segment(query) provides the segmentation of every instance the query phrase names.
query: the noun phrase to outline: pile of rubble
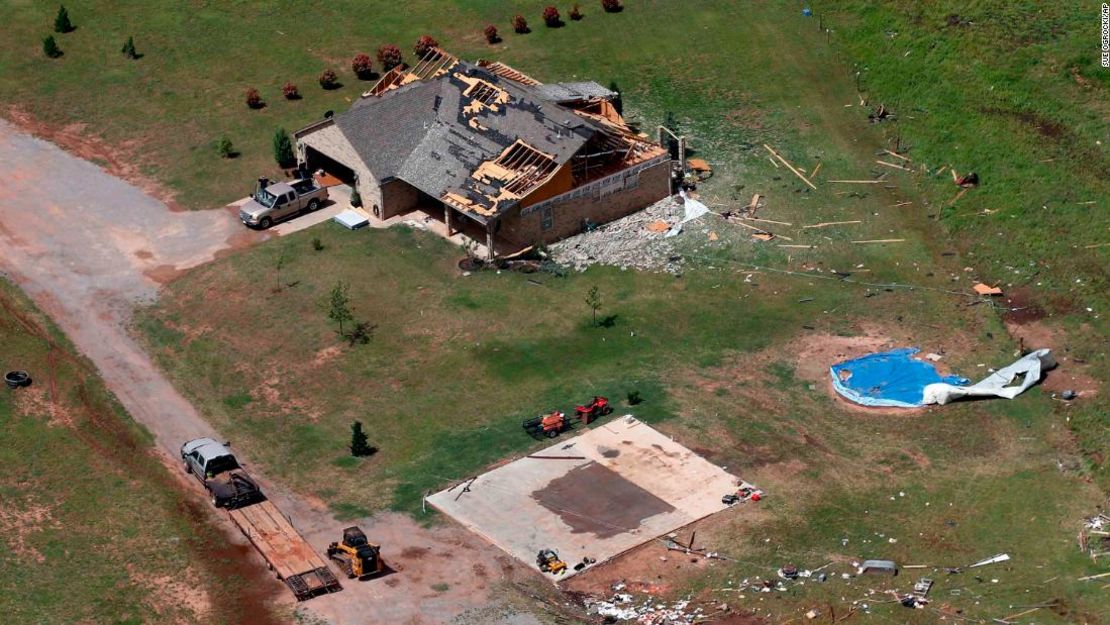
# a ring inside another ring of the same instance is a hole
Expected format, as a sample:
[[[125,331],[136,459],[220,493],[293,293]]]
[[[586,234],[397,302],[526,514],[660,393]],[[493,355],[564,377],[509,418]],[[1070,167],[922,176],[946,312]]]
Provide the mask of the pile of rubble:
[[[650,596],[644,597],[638,600],[628,593],[617,592],[608,600],[586,599],[586,606],[588,611],[601,617],[607,622],[633,622],[639,625],[691,625],[705,621],[709,615],[700,607],[691,607],[689,600],[681,600],[668,603],[660,603]],[[614,588],[624,586],[618,583]]]
[[[682,220],[684,213],[682,201],[670,196],[643,210],[601,226],[593,230],[571,237],[551,246],[550,250],[553,260],[562,265],[581,271],[594,264],[599,264],[652,271],[664,271],[675,274],[681,272],[682,256],[676,252],[675,241],[683,237],[665,238],[667,231]]]

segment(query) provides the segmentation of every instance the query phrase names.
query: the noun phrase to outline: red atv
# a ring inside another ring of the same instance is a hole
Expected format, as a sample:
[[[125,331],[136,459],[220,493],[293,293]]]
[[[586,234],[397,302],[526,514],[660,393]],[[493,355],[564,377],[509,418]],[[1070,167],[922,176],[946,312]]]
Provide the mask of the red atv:
[[[607,398],[600,396],[595,396],[589,405],[578,405],[575,410],[576,416],[582,423],[587,424],[599,417],[610,414],[613,410]]]

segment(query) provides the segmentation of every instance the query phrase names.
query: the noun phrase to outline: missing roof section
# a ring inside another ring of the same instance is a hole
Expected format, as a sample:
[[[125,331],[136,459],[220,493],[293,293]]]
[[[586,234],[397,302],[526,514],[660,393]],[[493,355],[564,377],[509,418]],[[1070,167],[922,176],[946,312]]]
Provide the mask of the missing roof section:
[[[498,76],[528,86],[540,86],[542,83],[523,73],[509,66],[499,62],[484,60],[478,60],[477,65]]]

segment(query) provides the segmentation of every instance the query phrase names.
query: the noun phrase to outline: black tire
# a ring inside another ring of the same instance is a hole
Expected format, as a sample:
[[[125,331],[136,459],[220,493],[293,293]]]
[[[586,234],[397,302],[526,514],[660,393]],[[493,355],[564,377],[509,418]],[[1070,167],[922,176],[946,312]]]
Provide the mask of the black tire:
[[[550,430],[545,433],[548,438],[554,438],[558,436],[559,434],[558,430]]]
[[[320,202],[316,199],[312,199],[308,204],[306,209],[308,213],[314,212],[320,208]]]
[[[262,218],[259,223],[259,227],[262,229],[267,229],[271,227],[273,223],[272,219],[268,216]]]
[[[185,472],[190,475],[193,473],[192,467],[191,466],[187,461],[183,461],[184,467]]]
[[[11,389],[16,389],[22,387],[30,386],[31,382],[30,376],[24,371],[15,370],[17,371],[10,371],[5,374],[5,384]]]
[[[614,409],[610,406],[606,406],[601,412],[602,416],[608,415],[612,413]]]

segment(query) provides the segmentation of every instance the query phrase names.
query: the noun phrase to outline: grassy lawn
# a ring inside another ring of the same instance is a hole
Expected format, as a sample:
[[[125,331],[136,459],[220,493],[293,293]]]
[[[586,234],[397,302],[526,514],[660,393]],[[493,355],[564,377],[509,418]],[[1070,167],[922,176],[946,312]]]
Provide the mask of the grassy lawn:
[[[217,529],[206,524],[203,502],[184,499],[166,469],[150,452],[151,440],[120,409],[89,366],[9,283],[0,283],[0,332],[5,370],[20,366],[34,377],[32,387],[0,392],[0,527],[4,539],[0,559],[0,609],[5,623],[33,624],[112,623],[253,623],[270,622],[267,579],[242,561],[246,550],[229,547]]]

